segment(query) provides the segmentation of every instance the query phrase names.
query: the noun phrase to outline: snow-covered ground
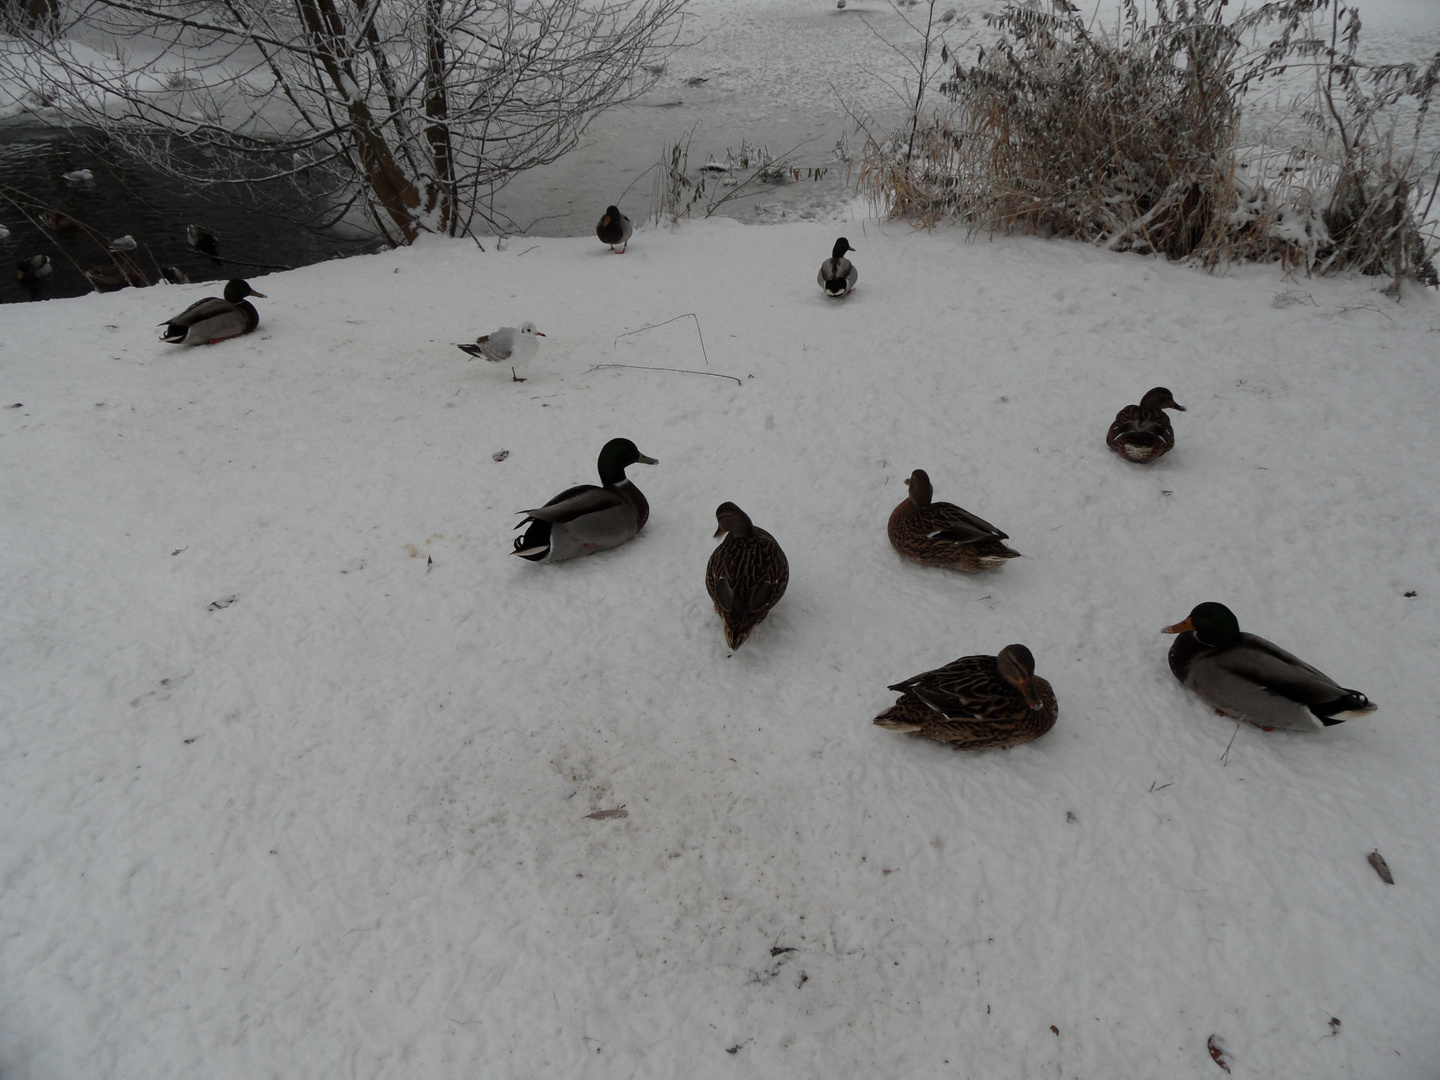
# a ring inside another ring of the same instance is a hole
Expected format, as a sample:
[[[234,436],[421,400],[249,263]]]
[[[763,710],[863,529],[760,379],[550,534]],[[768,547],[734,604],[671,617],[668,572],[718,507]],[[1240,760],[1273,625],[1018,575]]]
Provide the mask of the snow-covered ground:
[[[1211,1036],[1235,1077],[1440,1077],[1440,764],[1437,296],[1429,290],[1388,301],[1374,280],[1288,280],[1272,265],[1219,274],[1065,243],[930,234],[860,220],[757,228],[719,220],[639,232],[622,258],[591,239],[513,240],[504,252],[448,241],[256,279],[263,325],[253,336],[194,350],[159,344],[155,324],[215,286],[162,287],[0,309],[0,847],[0,1075],[6,1079],[318,1077],[1219,1077]],[[1172,679],[1160,630],[1204,599],[1229,603],[1242,622],[1377,700],[1380,711],[1315,737],[1235,728]],[[1061,704],[1055,731],[1016,750],[965,755],[874,728],[892,681],[1015,640],[1029,645]],[[613,552],[550,567],[510,556],[516,513],[594,475],[600,445],[627,436],[661,464],[630,469],[653,511],[641,536]],[[790,592],[742,649],[730,655],[702,583],[720,501],[735,500],[788,551]],[[996,522],[1026,558],[973,577],[904,563],[886,544],[885,520],[919,466],[945,498]],[[1178,449],[1151,468],[1123,463],[1102,444],[1113,413],[1158,383],[1175,390]],[[523,384],[451,344],[528,317],[548,335]],[[858,248],[859,291],[841,303],[823,298],[813,276],[840,231]],[[1386,886],[1365,859],[1378,848],[1396,877]]]

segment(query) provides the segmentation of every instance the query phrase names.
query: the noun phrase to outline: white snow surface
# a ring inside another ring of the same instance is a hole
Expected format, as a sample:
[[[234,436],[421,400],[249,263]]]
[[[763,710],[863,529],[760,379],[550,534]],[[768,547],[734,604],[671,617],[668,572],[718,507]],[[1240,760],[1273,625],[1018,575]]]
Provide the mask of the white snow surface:
[[[859,221],[759,227],[717,220],[639,231],[623,257],[592,239],[446,241],[259,278],[261,327],[254,335],[199,349],[161,345],[155,325],[218,285],[153,288],[0,308],[0,406],[0,539],[0,1075],[9,1080],[307,1077],[1191,1077],[1220,1080],[1211,1037],[1235,1077],[1440,1077],[1440,811],[1437,295],[1414,289],[1394,303],[1373,279],[1288,279],[1273,265],[1206,272],[1058,241],[981,238]],[[1219,717],[1170,675],[1161,629],[1205,599],[1379,703],[1379,712],[1315,736],[1263,731]],[[968,755],[874,727],[891,682],[1012,641],[1028,644],[1061,703],[1057,727],[1037,743]],[[619,550],[550,567],[510,556],[516,513],[594,475],[599,447],[622,435],[661,463],[629,469],[653,507],[648,526]],[[731,656],[702,584],[717,504],[734,499],[787,550],[790,591],[743,648]],[[1026,558],[974,577],[905,563],[886,543],[885,520],[919,466],[944,498],[997,523]],[[1102,442],[1115,411],[1162,383],[1181,401],[1175,452],[1149,468],[1122,462]],[[467,359],[453,344],[526,316],[548,335],[521,375]],[[843,302],[825,299],[813,278],[840,230],[857,248],[860,288]],[[1378,848],[1396,877],[1386,886],[1366,860]]]

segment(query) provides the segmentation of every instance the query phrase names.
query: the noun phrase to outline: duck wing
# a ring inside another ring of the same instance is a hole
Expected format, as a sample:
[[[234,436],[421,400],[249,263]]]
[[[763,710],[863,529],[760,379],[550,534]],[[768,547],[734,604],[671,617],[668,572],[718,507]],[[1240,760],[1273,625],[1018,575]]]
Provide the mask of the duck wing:
[[[179,314],[160,325],[188,327],[210,318],[235,312],[237,309],[235,305],[220,297],[206,297],[192,304]]]
[[[918,675],[889,687],[893,691],[911,694],[932,710],[951,720],[992,718],[999,711],[1013,711],[1018,698],[1023,709],[1024,703],[1019,693],[999,676],[995,656],[978,655],[960,658],[940,668]]]
[[[526,517],[522,524],[530,520],[546,521],[555,524],[568,523],[586,515],[600,513],[624,505],[625,501],[619,493],[612,489],[591,485],[579,485],[562,492],[540,508],[521,511]]]
[[[1163,410],[1150,409],[1134,404],[1119,411],[1107,435],[1107,443],[1121,438],[1140,441],[1162,443],[1173,439],[1173,429],[1168,417]]]
[[[1269,641],[1250,633],[1242,633],[1238,643],[1211,656],[1211,662],[1221,670],[1255,685],[1268,692],[1306,706],[1327,705],[1350,693],[1323,672]]]
[[[988,522],[953,504],[941,502],[930,504],[922,514],[921,526],[927,537],[959,544],[972,544],[988,538],[1000,540],[1008,539],[1008,535]]]

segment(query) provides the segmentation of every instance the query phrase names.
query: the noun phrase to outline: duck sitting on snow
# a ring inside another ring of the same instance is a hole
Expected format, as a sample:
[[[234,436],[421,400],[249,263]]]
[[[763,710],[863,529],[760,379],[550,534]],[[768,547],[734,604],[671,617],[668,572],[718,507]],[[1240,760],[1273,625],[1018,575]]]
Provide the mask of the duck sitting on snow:
[[[1118,412],[1106,436],[1106,442],[1109,448],[1133,462],[1148,463],[1167,453],[1174,445],[1174,432],[1164,409],[1187,410],[1174,401],[1171,391],[1164,387],[1156,387],[1146,392],[1138,405],[1127,406]]]
[[[626,468],[634,463],[658,464],[657,460],[642,454],[629,439],[618,438],[608,441],[600,452],[597,464],[602,486],[580,485],[566,489],[540,508],[522,511],[527,516],[516,528],[530,526],[515,542],[513,554],[534,562],[555,562],[586,555],[616,547],[635,536],[648,520],[649,505],[644,496],[625,475]]]
[[[788,561],[778,542],[765,530],[754,526],[749,516],[734,503],[726,501],[717,508],[716,516],[719,526],[714,536],[725,538],[712,554],[707,565],[706,586],[717,613],[721,616],[726,644],[737,650],[781,598],[788,585]]]
[[[858,280],[858,271],[852,262],[845,257],[846,253],[855,251],[846,238],[842,237],[836,240],[831,257],[823,262],[817,275],[817,281],[828,297],[843,297],[853,290]]]
[[[917,468],[905,482],[910,489],[908,497],[891,512],[887,529],[891,545],[904,557],[921,564],[951,567],[970,572],[1001,567],[1008,560],[1021,555],[1004,543],[1008,535],[982,519],[953,504],[933,501],[933,489],[927,473]]]
[[[1208,602],[1196,606],[1184,621],[1164,628],[1163,633],[1178,635],[1169,652],[1169,664],[1174,676],[1222,713],[1263,728],[1317,731],[1375,711],[1377,706],[1359,691],[1343,688],[1322,672],[1261,637],[1240,631],[1235,614],[1223,604]]]
[[[1039,738],[1053,727],[1059,710],[1050,683],[1034,674],[1034,659],[1028,647],[1011,643],[996,656],[980,655],[962,657],[946,665],[888,687],[903,694],[894,705],[875,717],[874,724],[888,729],[945,743],[957,749],[1005,748]]]
[[[617,206],[612,205],[607,208],[597,226],[597,235],[601,242],[608,244],[613,252],[616,245],[623,245],[618,253],[624,254],[628,247],[628,241],[633,233],[633,225],[630,219],[619,210]]]
[[[264,294],[257,293],[245,280],[235,279],[226,283],[223,298],[207,297],[196,302],[162,325],[166,328],[160,339],[169,343],[195,345],[212,343],[252,332],[258,327],[259,313],[246,297],[265,298]]]

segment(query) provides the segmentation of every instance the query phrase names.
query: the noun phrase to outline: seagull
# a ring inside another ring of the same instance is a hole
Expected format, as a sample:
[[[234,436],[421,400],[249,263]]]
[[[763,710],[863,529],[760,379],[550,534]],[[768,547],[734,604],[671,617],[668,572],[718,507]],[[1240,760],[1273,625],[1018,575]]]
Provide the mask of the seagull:
[[[132,234],[126,234],[112,240],[109,245],[109,250],[113,252],[126,252],[135,250],[138,245]]]
[[[2,224],[0,224],[0,241],[8,239],[11,235],[9,230]]]
[[[87,168],[78,169],[62,174],[62,178],[67,182],[75,184],[90,183],[94,181],[93,172]]]
[[[528,319],[518,327],[504,327],[478,338],[475,343],[458,344],[458,348],[473,356],[477,356],[492,362],[528,360],[536,354],[540,343],[535,338],[546,336]],[[518,376],[512,365],[512,380],[516,382],[527,381]]]
[[[606,210],[597,226],[597,235],[601,242],[607,243],[613,253],[617,244],[622,245],[619,253],[623,255],[628,248],[628,241],[633,233],[633,225],[630,219],[619,210],[617,206],[611,205]]]

